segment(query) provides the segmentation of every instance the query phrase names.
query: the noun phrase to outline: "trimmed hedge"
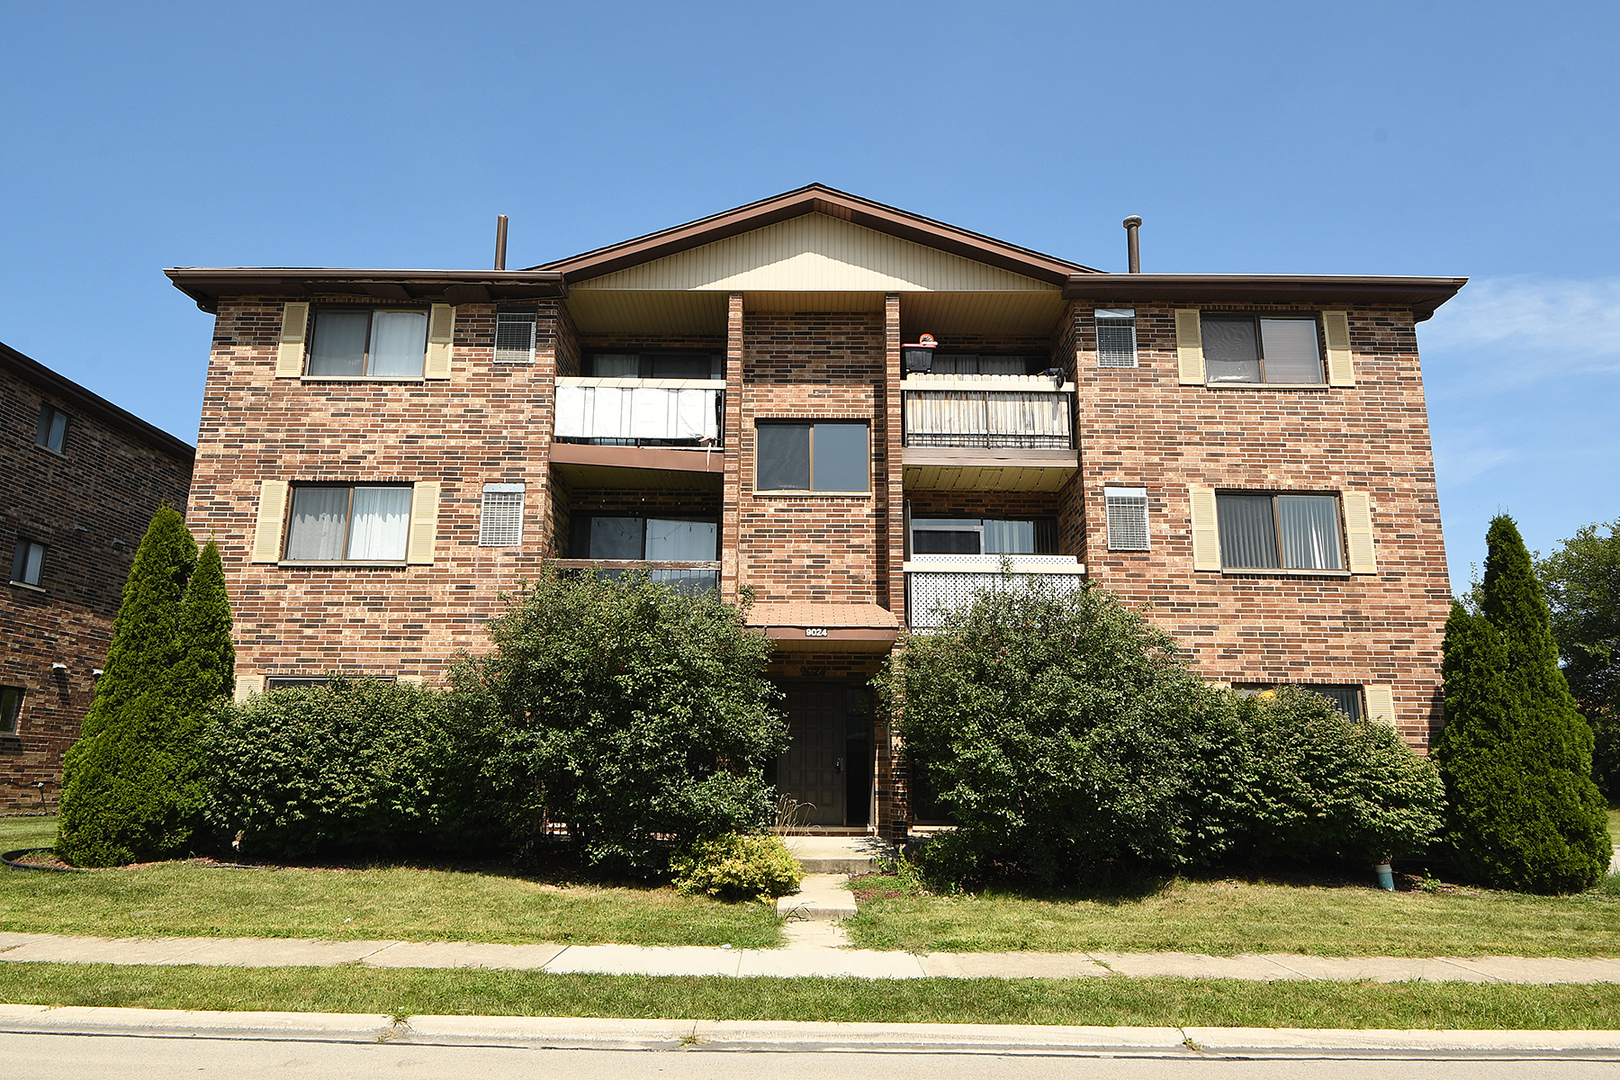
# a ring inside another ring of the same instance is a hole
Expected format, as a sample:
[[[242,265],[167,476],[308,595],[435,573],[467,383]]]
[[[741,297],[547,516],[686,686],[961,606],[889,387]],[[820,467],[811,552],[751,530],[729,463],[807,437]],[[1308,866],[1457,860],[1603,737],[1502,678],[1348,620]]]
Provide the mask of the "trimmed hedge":
[[[727,900],[765,899],[791,894],[797,890],[803,878],[802,870],[782,840],[773,835],[734,833],[694,843],[689,851],[673,858],[671,864],[675,887],[684,894],[703,894]]]

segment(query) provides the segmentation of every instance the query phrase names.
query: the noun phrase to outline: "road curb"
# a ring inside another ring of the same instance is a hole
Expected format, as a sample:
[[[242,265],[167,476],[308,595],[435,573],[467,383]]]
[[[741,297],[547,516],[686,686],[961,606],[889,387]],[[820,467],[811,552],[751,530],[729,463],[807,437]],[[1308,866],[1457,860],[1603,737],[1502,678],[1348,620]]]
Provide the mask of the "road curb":
[[[1103,1057],[1316,1058],[1545,1058],[1620,1062],[1620,1031],[1454,1031],[910,1024],[564,1018],[493,1016],[418,1016],[399,1022],[380,1014],[197,1011],[0,1005],[0,1032],[16,1034],[236,1040],[659,1051],[930,1053]]]

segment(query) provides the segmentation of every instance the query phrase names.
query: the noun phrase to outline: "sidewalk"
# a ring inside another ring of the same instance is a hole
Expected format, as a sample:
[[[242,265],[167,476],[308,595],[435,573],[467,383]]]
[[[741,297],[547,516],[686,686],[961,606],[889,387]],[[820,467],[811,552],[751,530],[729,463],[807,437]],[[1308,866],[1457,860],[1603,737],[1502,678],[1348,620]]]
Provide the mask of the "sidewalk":
[[[1222,957],[1183,953],[936,953],[923,955],[842,948],[842,935],[834,923],[790,923],[788,945],[778,950],[748,950],[719,947],[648,947],[621,945],[490,944],[458,942],[344,941],[244,938],[105,938],[0,932],[0,961],[261,967],[361,965],[382,968],[481,968],[570,973],[749,976],[847,976],[876,979],[973,978],[1192,977],[1252,980],[1407,981],[1543,984],[1620,982],[1620,959],[1320,957],[1288,954],[1244,954]]]

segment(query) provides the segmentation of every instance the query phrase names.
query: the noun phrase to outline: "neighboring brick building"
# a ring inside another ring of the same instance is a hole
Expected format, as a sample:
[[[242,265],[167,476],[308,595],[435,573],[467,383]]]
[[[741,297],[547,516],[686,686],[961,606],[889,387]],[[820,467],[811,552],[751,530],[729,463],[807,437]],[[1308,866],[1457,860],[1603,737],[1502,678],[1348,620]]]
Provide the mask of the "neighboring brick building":
[[[54,807],[59,791],[63,753],[76,739],[105,655],[133,555],[155,511],[165,503],[184,512],[192,467],[193,448],[8,347],[0,345],[0,553],[7,561],[9,583],[0,599],[0,812]]]
[[[169,277],[217,318],[191,502],[192,529],[219,538],[236,611],[238,692],[338,669],[436,681],[457,650],[480,650],[500,593],[546,565],[643,567],[676,584],[755,594],[749,618],[779,645],[772,671],[786,689],[793,742],[777,781],[827,825],[900,831],[916,817],[906,804],[903,753],[867,708],[866,684],[904,626],[928,627],[937,607],[1012,567],[1063,584],[1090,578],[1136,602],[1191,650],[1209,679],[1236,684],[1313,683],[1354,713],[1395,723],[1422,750],[1437,719],[1439,641],[1449,593],[1413,325],[1459,289],[1462,279],[1105,274],[814,185],[684,226],[526,271],[175,269]]]

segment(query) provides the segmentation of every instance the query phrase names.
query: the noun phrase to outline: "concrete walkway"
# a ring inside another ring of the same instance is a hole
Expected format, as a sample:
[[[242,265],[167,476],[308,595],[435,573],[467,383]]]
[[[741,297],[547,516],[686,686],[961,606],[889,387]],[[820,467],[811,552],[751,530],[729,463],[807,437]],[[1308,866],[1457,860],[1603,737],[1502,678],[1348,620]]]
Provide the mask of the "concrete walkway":
[[[849,976],[874,979],[949,978],[1054,978],[1171,976],[1252,980],[1411,981],[1539,984],[1620,982],[1620,959],[1319,957],[1288,954],[1244,954],[1222,957],[1183,953],[936,953],[923,955],[844,948],[841,928],[830,922],[789,923],[787,946],[771,950],[689,947],[518,945],[455,942],[345,941],[238,938],[103,938],[40,934],[0,933],[0,961],[261,967],[361,965],[382,968],[479,968],[603,974],[759,976]]]

